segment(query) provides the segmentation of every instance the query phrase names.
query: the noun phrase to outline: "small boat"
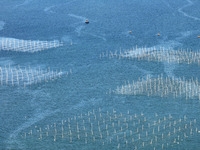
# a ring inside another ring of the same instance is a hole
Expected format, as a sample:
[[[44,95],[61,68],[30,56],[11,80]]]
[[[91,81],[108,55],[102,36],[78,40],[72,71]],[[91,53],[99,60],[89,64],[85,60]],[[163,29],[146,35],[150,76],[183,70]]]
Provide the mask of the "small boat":
[[[196,36],[199,38],[200,38],[200,35]]]
[[[133,31],[129,31],[129,34],[133,33],[131,32]]]
[[[89,24],[89,21],[87,20],[84,22],[87,24]]]
[[[160,36],[160,33],[157,33],[157,36]]]

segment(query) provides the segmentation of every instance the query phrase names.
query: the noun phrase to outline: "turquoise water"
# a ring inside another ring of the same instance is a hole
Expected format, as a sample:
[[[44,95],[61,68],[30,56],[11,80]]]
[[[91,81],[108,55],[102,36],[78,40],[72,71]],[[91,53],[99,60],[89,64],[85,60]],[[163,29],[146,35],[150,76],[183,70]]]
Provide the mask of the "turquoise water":
[[[159,62],[136,61],[113,59],[100,59],[99,57],[102,52],[124,49],[129,49],[135,47],[149,47],[160,46],[165,48],[184,49],[188,48],[197,51],[200,46],[200,40],[196,37],[200,34],[199,25],[200,19],[199,2],[195,0],[179,0],[175,1],[163,0],[155,0],[154,2],[145,0],[138,1],[134,0],[129,0],[125,2],[120,0],[100,1],[81,1],[75,0],[67,1],[61,0],[44,2],[41,0],[17,0],[14,2],[10,0],[0,0],[0,38],[12,38],[26,40],[52,41],[55,40],[63,41],[63,46],[56,48],[47,49],[36,53],[28,53],[8,51],[0,51],[0,67],[8,66],[14,67],[18,66],[36,68],[40,66],[44,70],[49,67],[56,70],[62,70],[63,76],[52,81],[33,84],[25,88],[16,86],[6,85],[0,86],[0,149],[117,149],[117,143],[109,144],[86,144],[83,142],[68,143],[66,139],[59,139],[55,142],[50,137],[48,141],[31,139],[26,140],[20,136],[38,126],[45,128],[47,124],[52,124],[57,123],[77,115],[101,108],[103,112],[115,110],[124,114],[129,110],[133,113],[140,114],[142,111],[146,117],[153,120],[156,112],[160,117],[172,115],[175,120],[181,118],[185,115],[190,119],[197,119],[197,127],[200,127],[200,105],[198,99],[187,100],[181,99],[126,95],[113,95],[105,94],[111,89],[115,89],[126,81],[138,80],[138,78],[145,77],[149,74],[155,76],[162,74],[165,76],[185,77],[187,79],[196,78],[200,79],[199,75],[200,71],[199,66],[195,65],[181,64],[170,64]],[[181,144],[165,149],[199,149],[200,146],[199,135],[184,140]],[[128,146],[123,149],[132,149],[136,147]],[[88,24],[84,23],[87,18],[91,22]],[[159,143],[156,149],[161,149],[161,143]],[[128,34],[131,29],[132,34]],[[70,68],[73,73],[69,73]],[[158,31],[161,35],[157,36]],[[66,75],[67,71],[70,75]]]

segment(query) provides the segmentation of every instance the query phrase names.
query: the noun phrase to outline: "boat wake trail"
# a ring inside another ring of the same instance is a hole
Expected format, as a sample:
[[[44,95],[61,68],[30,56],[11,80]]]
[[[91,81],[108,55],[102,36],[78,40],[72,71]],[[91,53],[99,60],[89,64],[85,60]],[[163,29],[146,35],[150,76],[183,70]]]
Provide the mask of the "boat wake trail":
[[[26,122],[18,127],[18,128],[9,135],[9,138],[7,142],[9,142],[9,144],[10,146],[15,143],[17,144],[17,142],[19,147],[20,145],[19,140],[18,142],[16,138],[21,131],[28,128],[34,124],[42,120],[47,117],[60,111],[58,108],[57,110],[53,111],[51,111],[49,110],[43,113],[38,114],[34,116],[34,117],[27,120],[27,122]],[[11,148],[6,147],[9,149]]]
[[[3,28],[5,24],[5,22],[1,21],[0,22],[0,31],[4,29]]]
[[[87,34],[94,37],[101,39],[104,41],[107,41],[105,37],[97,35],[90,33],[85,33]]]
[[[134,67],[136,71],[137,70],[143,73],[143,75],[141,76],[146,77],[146,75],[150,75],[150,76],[154,73],[151,71],[149,71],[145,69],[143,69],[135,65]]]
[[[79,33],[78,34],[79,37],[81,34],[81,30],[84,29],[84,26],[78,26],[77,28],[76,26],[75,32]]]
[[[84,23],[87,18],[82,16],[80,16],[73,14],[68,14],[68,16],[81,20],[82,20]]]
[[[171,10],[171,11],[173,15],[174,16],[175,16],[174,9],[170,6],[171,5],[164,0],[161,1]]]
[[[164,47],[166,49],[174,49],[176,47],[180,47],[182,44],[179,42],[175,40],[174,41],[172,40],[169,41],[160,43],[160,44],[154,47],[157,49],[161,48],[159,47]],[[176,78],[176,77],[173,72],[176,67],[176,65],[174,64],[169,64],[165,62],[163,63],[164,67],[164,71],[167,75],[168,77],[172,77],[172,76]]]
[[[175,77],[176,79],[176,77],[173,72],[176,67],[176,65],[174,64],[170,64],[166,62],[162,63],[164,64],[164,71],[167,75],[169,77]]]
[[[43,119],[48,116],[49,116],[58,112],[60,110],[54,110],[56,111],[51,112],[53,111],[47,111],[43,113],[37,114],[36,117],[32,118],[31,118],[26,122],[20,126],[20,127],[10,134],[10,138],[14,138],[23,130],[31,126],[37,122],[41,121]]]
[[[14,7],[15,9],[21,6],[27,5],[28,4],[32,1],[34,0],[26,0],[21,4],[17,5]]]
[[[73,1],[69,1],[63,4],[62,2],[62,4],[54,5],[47,7],[44,8],[44,12],[49,13],[57,13],[51,10],[51,9],[56,7],[59,8],[60,6],[67,5],[76,1],[77,0],[71,0]]]
[[[47,7],[44,9],[44,12],[49,13],[55,13],[55,12],[51,10],[51,9],[55,7],[55,5]]]
[[[193,16],[190,15],[184,12],[183,9],[191,6],[195,4],[190,0],[187,0],[188,4],[183,6],[184,7],[179,8],[178,11],[179,12],[183,14],[184,16],[192,19],[200,21],[200,18]]]

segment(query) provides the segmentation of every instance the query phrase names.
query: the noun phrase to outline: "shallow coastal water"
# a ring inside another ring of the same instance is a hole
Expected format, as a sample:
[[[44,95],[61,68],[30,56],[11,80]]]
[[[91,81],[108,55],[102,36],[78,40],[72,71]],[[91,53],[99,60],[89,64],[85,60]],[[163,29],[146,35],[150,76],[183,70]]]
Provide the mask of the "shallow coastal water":
[[[0,50],[0,67],[20,67],[49,69],[48,67],[58,71],[61,69],[64,74],[61,78],[40,82],[36,82],[24,88],[17,85],[13,86],[0,85],[0,149],[54,149],[58,147],[62,149],[70,148],[79,149],[80,147],[77,142],[67,146],[62,139],[53,142],[53,138],[49,142],[31,139],[26,140],[21,136],[38,126],[44,129],[47,124],[52,124],[60,122],[89,111],[101,109],[103,112],[115,110],[119,115],[120,113],[127,114],[127,110],[137,114],[144,113],[147,118],[154,119],[155,112],[161,117],[171,114],[175,120],[187,115],[188,119],[197,119],[197,126],[200,131],[200,104],[198,99],[164,98],[154,96],[150,97],[146,96],[122,95],[108,95],[109,89],[116,89],[117,85],[122,85],[127,81],[137,80],[148,75],[155,77],[161,74],[164,76],[179,78],[185,77],[187,80],[200,78],[199,74],[200,66],[193,64],[179,64],[173,63],[169,64],[164,62],[133,61],[126,59],[118,59],[100,58],[101,52],[113,52],[126,49],[148,47],[146,48],[163,47],[166,49],[171,48],[175,50],[188,48],[196,52],[200,46],[200,39],[196,37],[200,34],[199,26],[200,14],[198,7],[200,3],[194,0],[180,0],[176,1],[162,0],[151,1],[141,0],[142,1],[130,0],[125,2],[120,0],[100,1],[81,1],[75,0],[67,1],[61,0],[44,2],[41,0],[18,0],[14,2],[10,0],[2,0],[0,3],[0,48],[2,45],[2,39],[12,39],[28,41],[63,41],[63,46],[49,48],[42,51],[32,53],[7,50]],[[173,149],[197,149],[200,147],[199,134],[184,140],[180,145],[176,145]],[[103,149],[117,149],[117,142],[113,148],[111,143],[103,146],[101,141],[99,146]],[[85,149],[97,148],[98,144],[92,145],[83,143]],[[162,148],[162,144],[160,142],[157,149]],[[87,18],[91,23],[85,24]],[[14,44],[9,45],[13,48]],[[128,34],[131,29],[132,33]],[[160,36],[156,35],[160,32]]]

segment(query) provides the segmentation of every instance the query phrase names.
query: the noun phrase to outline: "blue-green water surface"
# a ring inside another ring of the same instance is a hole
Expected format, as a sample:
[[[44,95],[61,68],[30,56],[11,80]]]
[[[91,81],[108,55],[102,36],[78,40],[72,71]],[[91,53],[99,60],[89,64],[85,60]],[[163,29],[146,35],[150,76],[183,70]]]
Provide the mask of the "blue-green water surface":
[[[37,125],[43,127],[48,124],[52,124],[81,113],[86,113],[89,111],[101,109],[105,111],[114,109],[118,112],[126,113],[127,109],[139,115],[142,111],[146,117],[153,118],[155,113],[161,116],[166,116],[171,113],[175,118],[179,118],[185,115],[192,119],[197,119],[197,124],[200,129],[200,106],[198,98],[193,100],[140,96],[111,95],[106,94],[110,89],[115,89],[126,81],[138,80],[138,78],[145,77],[149,74],[155,76],[162,74],[165,76],[185,77],[187,79],[196,78],[200,79],[200,67],[196,65],[180,64],[168,64],[155,62],[137,61],[113,59],[100,59],[99,57],[102,52],[133,48],[137,45],[137,47],[145,47],[162,46],[166,48],[171,47],[175,49],[192,49],[192,51],[198,50],[200,46],[200,41],[197,37],[200,33],[200,12],[199,10],[200,2],[196,0],[178,0],[174,1],[166,0],[99,0],[55,0],[57,1],[50,0],[46,1],[40,0],[0,0],[0,21],[4,22],[0,28],[0,37],[13,38],[27,40],[39,40],[44,41],[59,40],[64,42],[63,47],[54,48],[35,53],[12,52],[0,51],[0,65],[3,66],[10,64],[13,66],[27,66],[36,67],[41,66],[61,69],[65,72],[72,70],[72,74],[53,81],[35,84],[25,88],[6,86],[0,87],[0,149],[107,149],[118,149],[111,144],[104,147],[96,145],[86,144],[82,146],[77,143],[71,145],[64,140],[50,141],[28,141],[21,137],[22,134],[32,129]],[[172,149],[181,149],[196,150],[200,149],[200,139],[198,135],[199,139],[193,138],[187,139]],[[87,18],[91,23],[85,24]],[[134,147],[129,147],[126,149],[134,149]],[[131,29],[132,34],[128,34]],[[157,33],[162,34],[157,37]]]

